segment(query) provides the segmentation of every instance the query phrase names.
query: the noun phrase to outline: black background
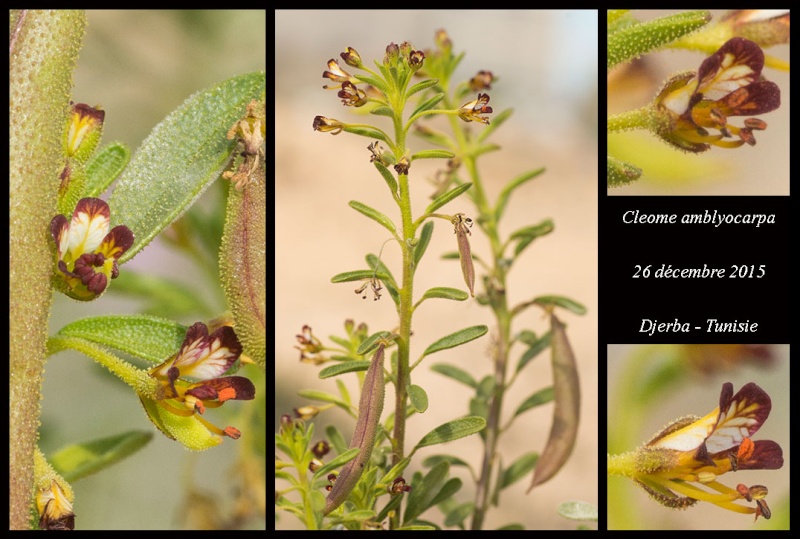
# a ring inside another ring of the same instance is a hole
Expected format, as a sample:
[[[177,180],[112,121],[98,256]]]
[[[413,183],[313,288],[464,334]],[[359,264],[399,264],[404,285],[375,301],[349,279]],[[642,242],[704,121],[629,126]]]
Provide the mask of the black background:
[[[623,197],[605,196],[600,205],[600,332],[606,343],[789,343],[788,332],[788,248],[789,244],[788,197]],[[749,224],[680,224],[680,218],[686,214],[703,214],[706,210],[723,214],[775,214],[775,224],[763,224],[759,227]],[[687,279],[683,278],[656,279],[652,273],[663,264],[677,268],[724,268],[726,278]],[[692,327],[701,326],[702,330],[692,329],[690,333],[656,333],[651,336],[639,331],[643,318],[666,322],[689,322]],[[624,224],[621,217],[628,209],[650,214],[678,214],[678,222],[671,224]],[[758,322],[758,330],[753,333],[706,333],[707,318],[725,322]],[[728,278],[733,265],[765,265],[765,276],[761,278]],[[650,278],[633,278],[637,266],[652,265]]]

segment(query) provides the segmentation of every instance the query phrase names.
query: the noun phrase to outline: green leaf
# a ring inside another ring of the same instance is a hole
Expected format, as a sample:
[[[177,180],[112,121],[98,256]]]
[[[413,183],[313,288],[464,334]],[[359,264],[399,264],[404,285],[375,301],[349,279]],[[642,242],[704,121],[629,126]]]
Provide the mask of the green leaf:
[[[478,382],[474,379],[470,373],[456,366],[449,364],[439,363],[432,366],[431,370],[440,374],[447,376],[468,386],[474,388],[478,388]]]
[[[327,402],[335,404],[347,410],[350,410],[348,404],[337,396],[320,390],[311,390],[307,389],[298,391],[298,396],[306,399]],[[368,364],[370,362],[363,362]]]
[[[576,314],[581,315],[585,314],[587,310],[585,306],[569,298],[561,296],[550,295],[548,296],[541,296],[534,298],[533,302],[543,306],[556,306],[564,308]]]
[[[433,96],[422,103],[417,107],[409,117],[410,119],[415,117],[418,114],[427,110],[433,109],[444,97],[444,93],[440,93]]]
[[[466,502],[457,506],[451,511],[446,514],[444,525],[450,527],[463,525],[464,520],[473,513],[475,506],[473,502]]]
[[[513,191],[527,182],[541,174],[545,171],[544,167],[538,169],[526,172],[516,177],[503,188],[498,198],[495,208],[495,216],[496,221],[500,221],[504,212],[507,203],[510,196]]]
[[[384,116],[392,118],[394,117],[394,111],[390,108],[386,106],[379,106],[371,110],[370,109],[370,114]]]
[[[387,94],[389,90],[385,83],[381,80],[372,76],[364,74],[355,74],[354,76],[359,80],[375,87],[382,91],[385,94]]]
[[[472,183],[464,183],[445,193],[435,199],[425,210],[424,214],[429,214],[435,211],[471,188]]]
[[[241,118],[249,102],[262,96],[266,90],[266,79],[264,71],[231,78],[212,88],[193,95],[155,127],[137,150],[131,162],[118,181],[109,201],[112,225],[124,224],[133,232],[135,239],[133,246],[122,255],[119,262],[123,263],[132,258],[160,232],[180,217],[221,174],[237,145],[236,141],[226,139],[231,126]]]
[[[397,183],[393,175],[384,165],[377,161],[374,161],[373,163],[376,169],[380,172],[391,192],[393,197],[397,197],[397,192],[398,188]]]
[[[396,228],[392,221],[385,215],[377,210],[357,201],[350,201],[349,204],[352,208],[380,224],[389,230],[394,235],[396,235]]]
[[[366,371],[370,365],[370,361],[349,361],[330,366],[323,369],[319,372],[319,379],[325,379],[347,373],[354,372]]]
[[[391,278],[387,275],[380,272],[376,274],[374,270],[369,269],[367,270],[356,270],[338,274],[331,278],[331,283],[338,283],[358,281],[367,280],[376,277],[381,280],[387,279]]]
[[[426,510],[432,506],[432,502],[438,494],[445,482],[449,473],[449,465],[445,462],[441,462],[435,466],[419,481],[415,479],[412,483],[412,491],[409,493],[405,512],[403,516],[403,525],[407,525],[411,523]]]
[[[420,91],[430,88],[439,83],[438,79],[429,79],[420,82],[416,84],[409,88],[406,92],[406,97],[409,97]]]
[[[412,384],[408,388],[408,394],[413,408],[420,413],[424,413],[428,407],[428,397],[424,389],[417,385]]]
[[[460,301],[468,299],[469,295],[468,293],[457,289],[445,287],[435,287],[427,290],[423,295],[421,299],[439,298]]]
[[[624,162],[608,154],[607,159],[607,187],[618,187],[626,185],[639,179],[643,171],[636,166]]]
[[[513,417],[515,417],[534,407],[553,401],[555,395],[553,386],[549,386],[533,394],[529,397],[521,404],[519,406],[515,412]]]
[[[332,425],[329,425],[326,429],[326,437],[330,444],[337,454],[341,454],[345,452],[348,448],[348,444],[344,437],[339,430],[339,429]]]
[[[115,142],[103,148],[92,157],[86,166],[86,172],[85,197],[97,197],[104,192],[123,170],[130,160],[131,153],[127,146],[121,143]]]
[[[498,528],[498,530],[506,530],[521,531],[526,529],[522,524],[516,523],[511,523]]]
[[[516,231],[509,236],[509,241],[514,240],[519,240],[515,248],[515,256],[519,256],[523,251],[531,242],[540,237],[551,233],[554,229],[554,225],[551,219],[546,219],[536,225],[525,227]]]
[[[566,518],[574,520],[579,520],[598,521],[598,513],[597,506],[587,502],[577,501],[568,501],[560,504],[557,508],[557,512]]]
[[[428,150],[423,150],[412,154],[411,159],[412,162],[419,159],[429,159],[439,158],[452,159],[455,155],[453,152],[445,150],[435,149],[430,149]]]
[[[427,347],[423,354],[425,356],[443,350],[455,347],[466,343],[482,336],[488,332],[488,327],[484,325],[477,325],[457,331],[438,340]]]
[[[518,372],[524,368],[527,363],[533,359],[540,353],[550,346],[551,338],[551,333],[547,332],[530,347],[523,355],[520,359],[515,372]]]
[[[314,474],[313,479],[325,477],[332,471],[339,467],[343,466],[348,462],[354,459],[359,453],[360,449],[356,447],[348,450],[340,454],[327,463],[320,467]]]
[[[140,310],[142,314],[177,319],[200,314],[202,318],[210,318],[215,315],[215,311],[197,291],[196,284],[147,273],[142,273],[127,267],[114,281],[114,285],[109,292],[116,296],[125,296],[142,302]]]
[[[342,129],[346,132],[366,137],[372,139],[377,139],[384,142],[389,146],[392,147],[391,141],[387,139],[386,135],[379,130],[374,128],[359,127],[351,126],[346,126]]]
[[[471,466],[465,461],[455,456],[451,455],[435,455],[428,457],[423,460],[423,466],[428,467],[432,467],[440,462],[445,461],[451,466],[462,466],[467,468],[471,470]]]
[[[77,337],[121,351],[142,359],[156,363],[162,362],[180,349],[188,328],[167,320],[145,315],[114,315],[80,319],[61,328],[56,334],[62,336]]]
[[[466,417],[451,421],[437,427],[424,436],[415,446],[415,450],[424,447],[448,442],[479,432],[486,426],[486,421],[480,417]]]
[[[363,356],[369,353],[373,350],[380,344],[379,341],[384,339],[388,339],[391,335],[391,333],[387,331],[380,331],[375,333],[363,340],[356,353]]]
[[[129,431],[122,434],[98,439],[88,442],[73,444],[61,449],[49,458],[49,462],[58,473],[63,476],[66,481],[72,482],[102,470],[122,460],[145,446],[152,439],[152,432],[136,431]]]
[[[607,54],[607,70],[622,62],[629,61],[653,50],[668,44],[706,25],[711,19],[710,12],[703,10],[678,13],[643,23],[626,27],[608,35]]]
[[[524,454],[514,461],[509,468],[505,469],[499,483],[500,489],[504,489],[510,486],[534,469],[539,457],[538,453],[532,452]]]
[[[431,238],[434,226],[433,221],[428,221],[423,225],[418,242],[415,247],[414,252],[414,261],[415,265],[418,265],[427,248]]]

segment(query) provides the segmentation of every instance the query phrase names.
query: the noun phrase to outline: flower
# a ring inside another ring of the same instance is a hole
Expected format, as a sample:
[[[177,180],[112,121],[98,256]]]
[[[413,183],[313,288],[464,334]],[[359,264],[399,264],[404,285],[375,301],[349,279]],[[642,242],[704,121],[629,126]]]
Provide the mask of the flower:
[[[149,371],[149,376],[156,378],[158,385],[156,404],[169,413],[182,417],[195,417],[211,434],[238,439],[242,434],[235,427],[218,428],[198,415],[204,413],[206,408],[216,408],[228,400],[252,400],[255,396],[255,387],[249,379],[239,376],[220,376],[232,368],[242,352],[242,347],[231,326],[221,326],[209,335],[207,325],[198,321],[188,329],[180,350],[177,354]],[[193,383],[180,379],[184,377],[192,377],[201,381]],[[175,438],[168,427],[160,429],[169,436]],[[148,407],[143,398],[146,409],[150,412],[153,406]]]
[[[362,68],[363,66],[361,58],[357,51],[351,47],[347,47],[345,52],[340,53],[340,55],[347,65],[358,68]]]
[[[703,418],[689,416],[676,420],[636,451],[618,456],[609,456],[609,472],[627,475],[647,491],[650,496],[663,505],[674,508],[687,508],[702,500],[735,512],[760,515],[768,519],[771,513],[763,498],[768,490],[761,485],[747,486],[740,483],[735,490],[717,481],[724,473],[746,470],[780,469],[783,464],[782,449],[778,443],[768,440],[752,441],[752,437],[766,420],[771,409],[771,400],[768,394],[754,383],[747,383],[734,396],[732,383],[724,383],[722,389],[718,407]],[[740,500],[756,501],[755,507],[733,503]],[[700,487],[712,489],[714,493]]]
[[[491,71],[487,71],[481,70],[469,81],[469,86],[470,90],[474,92],[478,92],[482,90],[487,90],[491,89],[491,84],[494,79],[494,77]]]
[[[335,89],[340,89],[341,83],[348,82],[354,84],[358,84],[360,81],[341,68],[335,59],[330,59],[328,62],[328,71],[324,71],[322,76],[331,80],[337,83],[336,85],[327,86],[323,86],[324,89],[334,90]]]
[[[366,93],[358,88],[353,84],[348,81],[342,83],[341,88],[337,95],[345,106],[361,107],[367,103],[367,98]]]
[[[72,504],[69,498],[55,479],[51,481],[50,487],[39,491],[36,496],[36,504],[38,512],[40,516],[39,525],[39,529],[46,530],[73,530],[75,517]]]
[[[83,163],[90,157],[99,143],[103,127],[105,112],[99,106],[93,107],[83,103],[72,104],[72,113],[67,128],[65,142],[66,155]]]
[[[711,144],[727,148],[735,148],[744,144],[755,145],[753,131],[766,129],[766,123],[757,118],[746,118],[743,127],[737,127],[727,123],[730,116],[747,116],[765,113],[775,110],[780,106],[780,90],[775,83],[764,80],[761,74],[764,63],[764,53],[757,44],[744,38],[735,37],[729,40],[715,53],[703,61],[697,73],[687,72],[676,75],[668,81],[655,100],[654,115],[656,125],[654,130],[662,139],[683,150],[698,153],[708,150]],[[709,129],[718,130],[718,134],[709,133]],[[738,136],[740,140],[728,140],[734,136]]]
[[[340,121],[322,116],[315,116],[313,123],[313,129],[316,131],[327,132],[331,132],[332,135],[337,135],[343,130],[344,124]]]
[[[118,225],[109,231],[110,211],[107,203],[99,198],[84,198],[79,201],[69,222],[64,215],[57,215],[51,220],[50,229],[56,244],[58,256],[56,265],[58,274],[66,285],[63,291],[75,299],[87,301],[95,298],[104,292],[110,279],[116,278],[119,273],[117,262],[121,255],[133,245],[134,234],[125,225]]]
[[[458,116],[463,120],[467,122],[476,121],[486,124],[490,124],[488,118],[479,115],[479,113],[489,114],[493,112],[492,107],[486,106],[490,99],[488,94],[479,93],[477,99],[462,105],[458,112]]]

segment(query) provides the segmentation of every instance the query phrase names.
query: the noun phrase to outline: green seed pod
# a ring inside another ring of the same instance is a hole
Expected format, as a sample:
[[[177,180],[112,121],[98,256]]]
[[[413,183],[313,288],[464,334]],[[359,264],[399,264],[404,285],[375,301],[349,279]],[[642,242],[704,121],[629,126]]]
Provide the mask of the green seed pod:
[[[535,468],[532,482],[527,493],[535,486],[545,482],[555,475],[570,456],[576,442],[580,408],[580,390],[577,369],[573,352],[567,338],[564,325],[551,313],[551,322],[552,342],[551,347],[555,397],[555,407],[552,427],[546,446]]]
[[[384,364],[384,344],[380,344],[374,355],[371,364],[366,373],[359,404],[359,414],[349,448],[360,448],[360,453],[343,467],[327,497],[324,511],[326,515],[338,507],[345,501],[363,473],[372,453],[378,427],[384,403],[385,388],[383,368]]]

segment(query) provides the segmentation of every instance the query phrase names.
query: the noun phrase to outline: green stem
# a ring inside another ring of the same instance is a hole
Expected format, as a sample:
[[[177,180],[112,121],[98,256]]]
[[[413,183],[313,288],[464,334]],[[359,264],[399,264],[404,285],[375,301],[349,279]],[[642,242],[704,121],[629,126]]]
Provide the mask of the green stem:
[[[611,116],[607,120],[607,130],[610,133],[633,129],[648,129],[652,122],[650,115],[650,107],[648,106],[639,109]]]
[[[38,433],[42,376],[46,354],[47,329],[52,297],[50,280],[54,267],[54,252],[48,224],[57,211],[58,170],[63,164],[61,136],[66,123],[74,68],[86,25],[85,12],[76,10],[15,10],[10,13],[9,100],[9,228],[9,355],[9,525],[10,529],[28,529],[30,521],[30,508],[33,485],[34,452]]]

